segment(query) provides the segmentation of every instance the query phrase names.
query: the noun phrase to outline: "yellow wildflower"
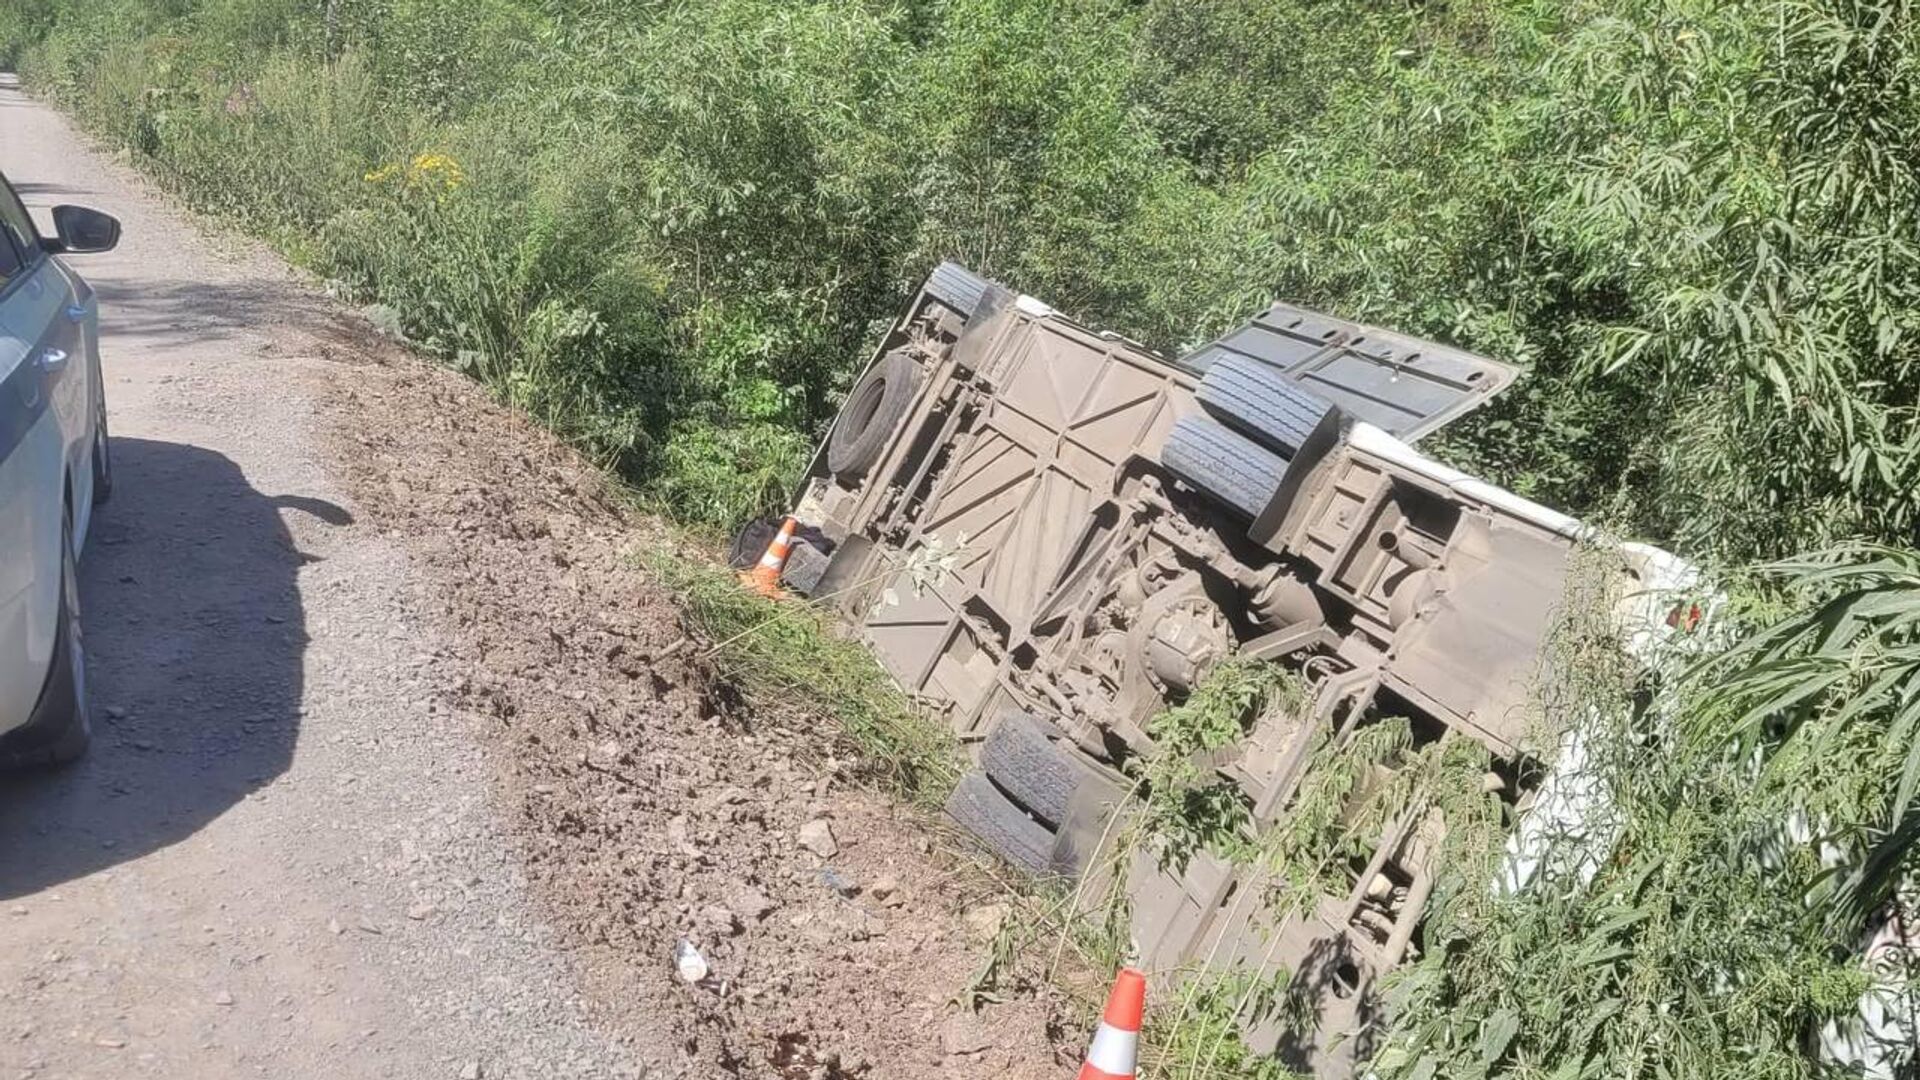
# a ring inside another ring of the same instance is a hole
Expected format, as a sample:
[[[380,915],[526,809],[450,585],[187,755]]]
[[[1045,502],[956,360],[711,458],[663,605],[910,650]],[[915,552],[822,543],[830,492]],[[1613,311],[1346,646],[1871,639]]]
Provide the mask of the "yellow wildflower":
[[[408,176],[409,183],[424,186],[437,185],[447,190],[458,188],[464,181],[464,174],[458,162],[449,155],[437,152],[426,152],[413,157]]]
[[[430,151],[417,154],[403,166],[399,163],[389,163],[365,173],[363,179],[369,183],[387,183],[398,178],[403,180],[405,188],[410,191],[432,191],[438,199],[464,184],[464,173],[457,160],[448,154]]]

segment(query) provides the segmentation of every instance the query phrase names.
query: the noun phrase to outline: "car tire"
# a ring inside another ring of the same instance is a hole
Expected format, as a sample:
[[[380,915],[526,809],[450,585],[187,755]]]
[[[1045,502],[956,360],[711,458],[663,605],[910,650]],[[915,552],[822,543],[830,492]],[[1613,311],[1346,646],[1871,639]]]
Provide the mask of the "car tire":
[[[1009,710],[988,736],[982,748],[980,766],[997,786],[1049,828],[1058,829],[1067,818],[1074,795],[1085,774],[1048,736],[1047,727],[1023,711]]]
[[[947,813],[956,822],[979,839],[990,849],[1014,865],[1035,874],[1050,872],[1054,834],[1023,811],[996,788],[985,772],[975,770],[962,777],[946,802]]]
[[[1203,417],[1191,416],[1179,419],[1170,431],[1160,457],[1165,468],[1183,481],[1248,518],[1257,518],[1273,499],[1287,468],[1285,459],[1249,439]]]
[[[113,491],[113,478],[107,410],[103,396],[96,410],[94,440],[92,458],[92,503],[96,506],[107,502]]]
[[[896,350],[884,355],[871,371],[856,385],[829,439],[827,451],[827,464],[833,475],[844,483],[860,480],[878,459],[911,406],[919,380],[919,367],[904,351]]]
[[[1203,378],[1195,396],[1202,406],[1225,423],[1268,446],[1290,455],[1297,453],[1334,410],[1334,406],[1297,386],[1267,365],[1249,357],[1229,356],[1211,365]]]
[[[61,635],[56,645],[53,668],[45,686],[35,722],[0,739],[0,767],[14,769],[54,766],[70,763],[85,754],[92,738],[87,692],[86,662],[81,626],[76,565],[73,553],[71,515],[62,532],[62,579],[59,618]]]

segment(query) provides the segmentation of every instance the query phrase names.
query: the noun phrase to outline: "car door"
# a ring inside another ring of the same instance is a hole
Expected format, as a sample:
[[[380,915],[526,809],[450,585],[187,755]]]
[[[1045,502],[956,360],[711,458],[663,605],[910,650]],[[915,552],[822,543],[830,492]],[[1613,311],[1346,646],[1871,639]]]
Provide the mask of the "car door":
[[[40,247],[31,223],[4,179],[0,177],[0,734],[24,722],[36,701],[53,654],[60,591],[62,521],[71,439],[86,431],[86,379],[60,352],[64,281]],[[77,385],[80,401],[76,415],[74,398]]]
[[[70,467],[76,517],[91,504],[91,472],[78,466],[86,464],[92,426],[94,392],[92,367],[86,362],[89,346],[82,333],[88,312],[76,292],[73,276],[45,251],[29,213],[4,177],[0,175],[0,223],[10,232],[25,261],[25,279],[15,302],[20,330],[37,332],[34,357],[48,384],[52,411],[63,440],[65,460]],[[75,520],[75,537],[85,536],[82,520]]]

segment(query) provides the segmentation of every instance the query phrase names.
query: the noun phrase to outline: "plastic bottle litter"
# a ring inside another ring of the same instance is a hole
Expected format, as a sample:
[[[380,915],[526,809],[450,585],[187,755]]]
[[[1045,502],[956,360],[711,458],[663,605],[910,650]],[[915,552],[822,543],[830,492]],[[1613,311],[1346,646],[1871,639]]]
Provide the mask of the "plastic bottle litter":
[[[708,962],[698,949],[689,941],[682,939],[677,942],[674,951],[674,957],[677,970],[681,978],[688,983],[698,983],[706,979],[710,973]]]

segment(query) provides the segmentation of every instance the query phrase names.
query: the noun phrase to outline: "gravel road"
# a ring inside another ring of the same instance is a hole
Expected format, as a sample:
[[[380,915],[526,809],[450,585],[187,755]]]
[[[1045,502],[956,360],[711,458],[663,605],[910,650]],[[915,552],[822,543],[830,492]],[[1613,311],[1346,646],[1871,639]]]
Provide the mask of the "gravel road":
[[[351,500],[327,469],[316,402],[346,360],[332,342],[355,331],[332,306],[246,244],[209,242],[126,171],[88,150],[60,116],[0,86],[0,164],[38,214],[59,201],[89,204],[122,218],[125,238],[119,250],[79,264],[101,295],[104,363],[115,439],[116,497],[97,517],[81,584],[100,732],[92,755],[68,772],[0,785],[0,1063],[7,1076],[629,1076],[626,1052],[590,1028],[562,958],[527,900],[519,866],[488,813],[481,749],[436,711],[415,656],[426,639],[397,602],[408,593],[409,562],[390,540],[356,525]]]
[[[634,544],[664,542],[605,495],[598,473],[471,385],[410,355],[257,246],[201,227],[48,109],[0,81],[0,165],[39,216],[60,201],[97,206],[125,223],[120,248],[76,263],[99,292],[116,476],[115,499],[97,516],[81,575],[98,740],[81,765],[49,776],[0,779],[0,1077],[228,1077],[1050,1077],[1073,1067],[1047,1003],[1016,995],[976,1016],[951,1004],[978,970],[1004,897],[972,850],[868,788],[811,722],[745,712],[700,663],[670,648],[683,633],[674,602],[635,568]],[[707,955],[714,977],[688,986],[668,959],[683,939]]]

